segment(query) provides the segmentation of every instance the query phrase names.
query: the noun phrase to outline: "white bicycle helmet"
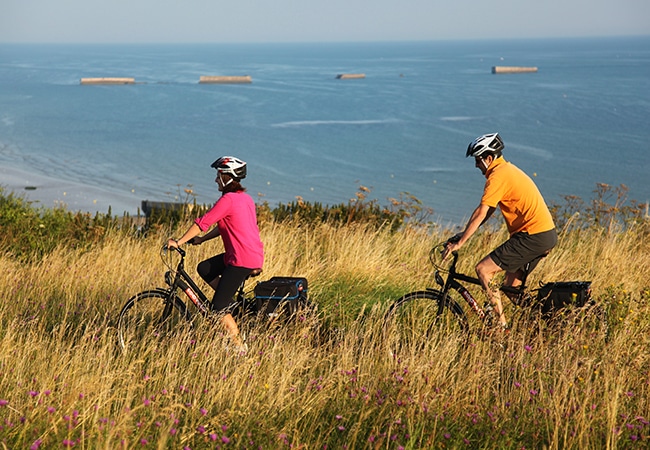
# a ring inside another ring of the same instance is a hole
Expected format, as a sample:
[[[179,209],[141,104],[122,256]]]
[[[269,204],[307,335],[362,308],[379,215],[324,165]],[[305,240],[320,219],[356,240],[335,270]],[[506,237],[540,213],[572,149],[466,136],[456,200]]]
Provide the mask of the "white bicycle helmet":
[[[502,140],[498,133],[492,133],[483,135],[477,138],[471,143],[469,145],[467,149],[466,157],[479,157],[488,152],[493,154],[500,155],[504,147],[503,141]]]
[[[217,159],[211,166],[211,167],[216,169],[219,173],[230,175],[233,178],[238,181],[246,177],[247,172],[246,163],[238,158],[230,156],[224,156]]]

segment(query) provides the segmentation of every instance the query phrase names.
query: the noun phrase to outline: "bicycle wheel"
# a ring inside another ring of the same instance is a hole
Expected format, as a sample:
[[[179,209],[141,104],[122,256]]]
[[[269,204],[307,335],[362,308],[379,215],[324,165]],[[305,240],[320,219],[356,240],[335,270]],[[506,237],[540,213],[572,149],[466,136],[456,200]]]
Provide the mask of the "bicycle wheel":
[[[179,327],[181,323],[187,323],[189,318],[186,306],[175,294],[170,299],[168,291],[163,290],[143,291],[129,299],[120,312],[118,323],[118,334],[119,344],[123,349],[148,339],[156,339],[167,336],[173,331]]]
[[[579,325],[586,334],[587,338],[593,342],[594,342],[601,338],[605,342],[609,342],[609,326],[607,310],[600,304],[592,301],[581,308],[580,321]]]
[[[430,289],[425,291],[417,291],[406,294],[392,304],[388,311],[386,319],[395,327],[401,338],[415,342],[427,340],[434,336],[454,333],[462,335],[466,334],[469,329],[468,320],[461,306],[454,300],[448,297],[446,303],[442,291]]]

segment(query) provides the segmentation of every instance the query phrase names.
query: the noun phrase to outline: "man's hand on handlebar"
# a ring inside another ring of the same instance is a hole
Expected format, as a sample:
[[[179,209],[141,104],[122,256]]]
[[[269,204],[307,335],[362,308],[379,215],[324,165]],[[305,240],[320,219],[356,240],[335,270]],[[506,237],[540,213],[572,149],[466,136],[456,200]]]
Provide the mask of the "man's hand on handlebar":
[[[454,236],[447,240],[448,241],[444,244],[444,248],[442,252],[442,259],[443,261],[447,258],[449,254],[459,250],[461,246],[459,242],[463,234],[464,233],[459,233]]]

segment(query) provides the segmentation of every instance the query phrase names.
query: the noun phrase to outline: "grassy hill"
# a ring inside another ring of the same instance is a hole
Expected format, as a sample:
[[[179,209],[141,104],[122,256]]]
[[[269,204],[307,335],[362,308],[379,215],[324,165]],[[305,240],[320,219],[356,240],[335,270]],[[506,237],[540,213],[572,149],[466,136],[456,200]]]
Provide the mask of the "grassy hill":
[[[616,192],[604,187],[587,205],[572,198],[554,209],[560,233],[559,244],[531,275],[531,281],[592,280],[593,295],[608,313],[609,333],[570,320],[557,327],[526,318],[510,305],[506,314],[518,323],[511,334],[496,341],[475,333],[468,338],[448,332],[423,341],[401,340],[405,330],[382,320],[388,304],[404,293],[434,285],[427,252],[455,232],[425,221],[415,199],[399,200],[386,209],[360,196],[358,201],[336,207],[297,203],[279,208],[260,207],[260,224],[267,257],[261,280],[276,275],[305,276],[309,281],[309,296],[319,307],[318,313],[283,328],[246,327],[250,352],[240,356],[229,351],[223,330],[211,323],[200,323],[192,332],[145,342],[125,353],[116,346],[116,320],[123,302],[141,290],[164,285],[160,248],[167,237],[180,235],[190,218],[162,217],[143,225],[141,220],[37,209],[10,193],[0,197],[0,242],[4,249],[0,261],[0,441],[5,448],[366,448],[370,449],[427,448],[644,448],[650,439],[650,224],[642,205],[624,203]],[[470,274],[475,263],[507,236],[497,220],[462,249],[460,267]],[[218,240],[188,249],[188,268],[221,250]]]

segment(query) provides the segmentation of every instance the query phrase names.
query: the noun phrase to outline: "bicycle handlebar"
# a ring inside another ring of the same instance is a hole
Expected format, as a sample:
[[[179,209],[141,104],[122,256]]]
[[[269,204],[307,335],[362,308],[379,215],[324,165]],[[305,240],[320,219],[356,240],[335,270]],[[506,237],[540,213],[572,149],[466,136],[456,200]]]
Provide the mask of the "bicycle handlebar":
[[[434,245],[431,250],[429,254],[429,259],[431,264],[437,269],[442,270],[441,264],[438,263],[435,258],[436,256],[436,251],[440,248],[440,256],[444,251],[444,249],[447,243],[451,242],[451,240],[447,240],[447,241]],[[450,267],[455,269],[459,256],[458,251],[452,251],[451,254],[453,258]]]
[[[174,250],[176,251],[184,258],[186,254],[185,250],[179,247],[169,247],[165,244],[162,249],[164,251],[170,250]]]

